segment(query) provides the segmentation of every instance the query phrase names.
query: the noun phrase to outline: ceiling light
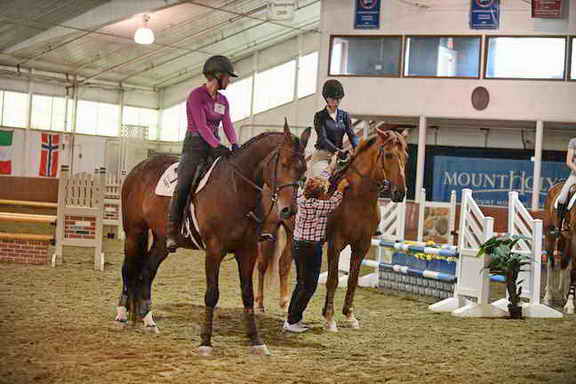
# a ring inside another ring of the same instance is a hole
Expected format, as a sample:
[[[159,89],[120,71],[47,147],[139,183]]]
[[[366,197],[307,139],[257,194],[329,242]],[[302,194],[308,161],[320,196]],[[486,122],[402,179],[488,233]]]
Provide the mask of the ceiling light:
[[[147,15],[144,15],[144,25],[136,30],[134,37],[134,41],[139,44],[146,45],[152,44],[155,39],[153,31],[148,27],[148,22],[151,18]]]

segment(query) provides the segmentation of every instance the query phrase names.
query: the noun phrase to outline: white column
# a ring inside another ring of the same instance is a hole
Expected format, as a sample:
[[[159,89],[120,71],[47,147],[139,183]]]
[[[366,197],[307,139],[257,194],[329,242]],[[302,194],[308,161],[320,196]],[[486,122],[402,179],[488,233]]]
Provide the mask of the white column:
[[[255,113],[254,110],[255,95],[256,89],[255,90],[256,82],[256,75],[258,71],[259,59],[259,51],[255,51],[253,55],[253,59],[252,82],[252,90],[250,104],[250,116],[249,116],[251,127],[250,137],[254,136]]]
[[[531,208],[533,210],[538,210],[539,206],[539,200],[541,184],[540,182],[541,176],[542,147],[543,147],[543,120],[538,120],[536,124],[536,131],[535,146],[534,155],[533,162],[534,160],[533,181],[532,201]]]
[[[32,104],[33,89],[32,70],[33,69],[29,69],[30,77],[28,80],[28,93],[27,106],[26,125],[26,129],[30,129],[31,127]]]
[[[425,160],[426,136],[427,120],[425,116],[421,115],[419,118],[418,145],[417,158],[416,184],[415,189],[415,198],[418,202],[421,194],[419,193],[423,188]]]

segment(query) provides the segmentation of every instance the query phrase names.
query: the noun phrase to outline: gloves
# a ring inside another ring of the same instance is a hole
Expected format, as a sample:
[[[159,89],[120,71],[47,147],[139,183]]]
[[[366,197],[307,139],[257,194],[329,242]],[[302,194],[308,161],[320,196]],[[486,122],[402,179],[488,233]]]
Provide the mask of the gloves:
[[[232,152],[238,151],[237,150],[241,147],[237,144],[235,143],[231,145],[231,148]]]
[[[339,151],[337,155],[338,160],[342,161],[346,161],[348,159],[349,155],[348,151]]]

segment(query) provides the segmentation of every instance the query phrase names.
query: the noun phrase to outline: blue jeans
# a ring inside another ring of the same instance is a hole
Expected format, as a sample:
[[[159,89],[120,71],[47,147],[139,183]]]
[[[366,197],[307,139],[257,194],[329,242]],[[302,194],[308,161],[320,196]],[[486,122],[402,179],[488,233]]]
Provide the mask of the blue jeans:
[[[322,263],[322,242],[312,242],[293,240],[293,255],[296,266],[297,274],[297,283],[292,295],[288,312],[288,324],[295,324],[301,320],[304,312],[317,287],[319,277]]]

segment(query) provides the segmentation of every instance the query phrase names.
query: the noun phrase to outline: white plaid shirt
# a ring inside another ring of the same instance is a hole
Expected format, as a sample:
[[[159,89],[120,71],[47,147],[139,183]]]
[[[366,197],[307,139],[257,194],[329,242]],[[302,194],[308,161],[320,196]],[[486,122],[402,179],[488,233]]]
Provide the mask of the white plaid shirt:
[[[298,191],[296,222],[294,233],[294,240],[301,241],[324,241],[328,218],[331,212],[336,209],[341,202],[343,197],[343,193],[337,191],[327,200],[323,200],[311,198],[308,199],[304,197],[302,189]]]

